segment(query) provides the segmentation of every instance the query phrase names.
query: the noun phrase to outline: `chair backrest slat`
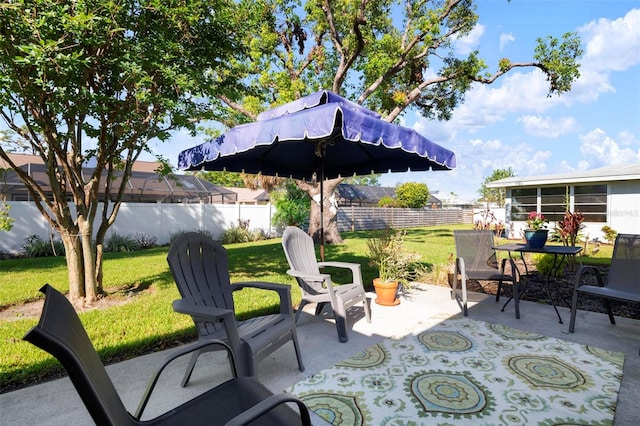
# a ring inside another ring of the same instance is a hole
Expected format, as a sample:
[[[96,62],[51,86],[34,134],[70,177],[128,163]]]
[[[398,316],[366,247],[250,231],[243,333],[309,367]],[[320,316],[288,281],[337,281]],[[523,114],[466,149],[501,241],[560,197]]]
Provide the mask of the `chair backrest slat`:
[[[282,244],[288,263],[291,269],[310,274],[320,274],[320,269],[317,260],[313,240],[309,235],[299,228],[292,226],[288,226],[283,233]],[[295,278],[299,285],[306,293],[312,294],[325,293],[326,289],[323,288],[322,283],[316,282],[308,282],[299,278]]]
[[[457,257],[464,259],[465,265],[468,270],[489,269],[498,269],[498,264],[496,254],[493,248],[494,244],[494,238],[492,230],[456,230],[454,233]]]
[[[190,232],[182,235],[173,242],[167,256],[169,266],[180,293],[183,298],[198,306],[214,306],[235,311],[229,275],[227,251],[220,243],[200,233]],[[213,323],[194,321],[200,335],[207,335],[221,330],[223,325],[219,322]]]
[[[611,288],[626,291],[640,291],[640,281],[637,276],[640,271],[640,235],[628,234],[619,234],[616,238],[608,277],[607,286]]]

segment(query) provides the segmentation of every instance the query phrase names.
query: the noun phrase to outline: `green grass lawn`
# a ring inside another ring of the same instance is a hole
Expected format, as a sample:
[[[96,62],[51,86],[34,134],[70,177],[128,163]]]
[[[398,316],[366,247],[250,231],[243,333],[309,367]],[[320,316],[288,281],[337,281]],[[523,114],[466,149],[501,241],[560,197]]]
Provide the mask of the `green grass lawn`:
[[[104,287],[108,298],[122,302],[106,308],[82,311],[80,317],[103,360],[108,363],[167,348],[196,337],[190,317],[172,312],[171,301],[180,298],[166,262],[167,246],[133,253],[108,253],[104,263]],[[26,331],[38,322],[36,317],[11,321],[1,320],[0,328],[0,392],[62,374],[62,369],[52,357],[30,344],[21,340]],[[38,290],[46,282],[62,292],[68,292],[66,265],[64,258],[24,259],[0,260],[0,309],[40,299],[41,295]],[[294,304],[300,301],[300,292],[294,280],[285,274],[288,267],[279,239],[227,245],[232,282],[253,280],[277,282],[291,285]],[[405,244],[407,250],[419,253],[432,272],[431,282],[438,280],[442,272],[448,270],[448,259],[455,251],[452,229],[471,229],[466,225],[448,226],[407,229]],[[376,233],[372,231],[343,232],[344,244],[326,246],[325,259],[361,263],[364,283],[372,289],[372,281],[377,275],[377,270],[368,263],[366,240]],[[235,294],[236,309],[240,319],[260,313],[276,310],[278,301],[276,295],[255,290],[244,290]],[[606,263],[611,256],[611,246],[603,246],[597,257]],[[345,275],[334,275],[334,281],[341,284],[350,278]],[[592,263],[598,260],[581,257],[580,261]]]

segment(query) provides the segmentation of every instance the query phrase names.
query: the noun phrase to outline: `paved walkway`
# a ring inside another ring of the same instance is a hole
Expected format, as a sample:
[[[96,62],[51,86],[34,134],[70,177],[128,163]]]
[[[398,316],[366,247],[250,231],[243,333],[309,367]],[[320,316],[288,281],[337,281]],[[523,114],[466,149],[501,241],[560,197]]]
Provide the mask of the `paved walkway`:
[[[385,307],[372,303],[372,324],[366,323],[362,309],[355,309],[354,316],[349,323],[349,343],[339,344],[333,322],[329,319],[311,316],[313,306],[309,306],[309,315],[302,315],[298,324],[298,331],[306,372],[298,372],[292,344],[288,343],[260,364],[259,378],[274,392],[279,392],[312,374],[356,353],[387,337],[399,337],[423,330],[435,321],[461,314],[458,305],[450,299],[449,288],[427,285],[421,285],[397,307]],[[624,370],[614,425],[640,425],[639,394],[640,396],[640,321],[618,318],[615,326],[610,325],[606,314],[579,311],[575,334],[568,333],[569,308],[559,308],[565,323],[560,325],[551,306],[525,301],[521,302],[521,320],[516,320],[511,303],[503,313],[492,297],[473,293],[470,305],[470,318],[501,324],[541,334],[626,353]],[[0,395],[0,425],[62,425],[66,426],[91,424],[91,419],[69,380],[65,378]],[[219,378],[218,369],[211,369],[212,364],[226,369],[226,361],[222,359],[209,362],[202,358],[198,363],[189,386],[185,389],[178,387],[187,359],[168,370],[161,382],[148,410],[148,415],[152,416],[171,404],[175,404],[206,388],[214,377]],[[111,365],[107,369],[126,406],[133,412],[155,367],[167,353],[162,352]],[[212,353],[204,355],[214,357],[220,354]],[[215,413],[211,415],[215,425]]]

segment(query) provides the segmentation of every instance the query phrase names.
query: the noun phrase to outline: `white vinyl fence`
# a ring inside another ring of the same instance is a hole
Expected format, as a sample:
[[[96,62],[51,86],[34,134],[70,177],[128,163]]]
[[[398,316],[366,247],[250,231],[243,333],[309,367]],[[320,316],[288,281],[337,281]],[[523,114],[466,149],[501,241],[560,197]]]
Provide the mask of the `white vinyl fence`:
[[[271,205],[217,204],[123,203],[114,224],[108,232],[108,236],[115,233],[125,236],[137,233],[146,234],[157,239],[157,244],[168,244],[172,235],[182,231],[205,230],[209,231],[213,238],[220,238],[225,230],[233,226],[238,226],[239,220],[248,221],[250,229],[261,229],[271,232],[277,232],[271,225],[271,219],[276,209]],[[7,202],[11,208],[9,216],[15,220],[11,231],[0,231],[0,253],[14,254],[20,252],[26,238],[34,234],[44,239],[59,238],[58,234],[52,230],[47,222],[32,202]]]
[[[114,224],[108,232],[107,238],[114,233],[124,236],[140,233],[156,238],[156,243],[160,245],[169,244],[172,235],[186,231],[207,230],[215,240],[221,238],[225,230],[238,225],[240,221],[248,221],[250,230],[262,230],[280,235],[282,229],[275,229],[270,222],[276,209],[273,205],[216,204],[123,203]],[[481,218],[481,210],[439,209],[398,209],[355,207],[341,207],[338,212],[338,226],[340,231],[382,229],[387,226],[398,228],[464,223],[471,224]],[[29,236],[36,235],[46,240],[59,238],[32,202],[7,202],[11,208],[9,216],[15,220],[11,231],[0,231],[0,253],[18,254]],[[496,217],[500,220],[504,220],[504,209],[495,210]]]

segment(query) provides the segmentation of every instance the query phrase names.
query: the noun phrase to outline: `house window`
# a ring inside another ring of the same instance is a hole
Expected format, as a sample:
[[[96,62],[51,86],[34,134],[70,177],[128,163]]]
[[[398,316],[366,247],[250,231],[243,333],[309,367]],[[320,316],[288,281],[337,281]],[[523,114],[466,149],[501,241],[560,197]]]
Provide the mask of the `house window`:
[[[605,223],[607,219],[607,185],[586,185],[582,186],[575,186],[574,191],[574,203],[573,210],[583,212],[585,222],[600,222]]]
[[[511,221],[526,221],[529,213],[533,211],[537,211],[537,188],[519,188],[517,189],[512,189],[511,194]]]
[[[564,214],[569,204],[569,188],[565,186],[560,187],[545,187],[541,188],[541,212],[545,217],[545,218],[551,222],[556,222],[564,218]]]

